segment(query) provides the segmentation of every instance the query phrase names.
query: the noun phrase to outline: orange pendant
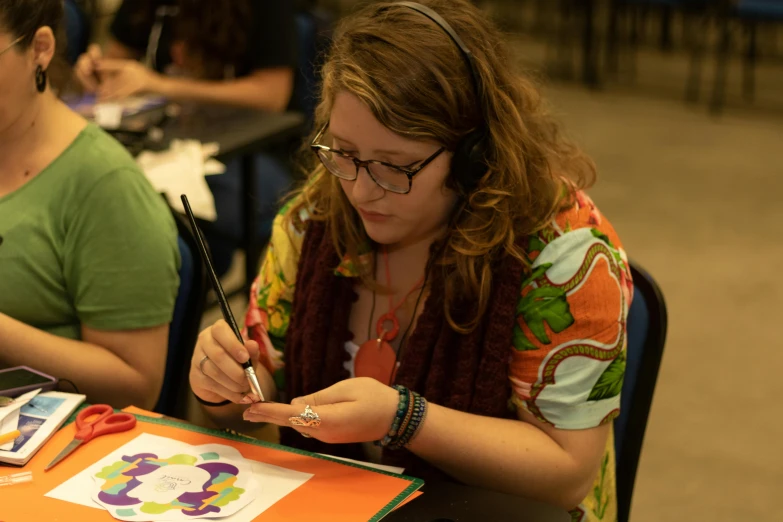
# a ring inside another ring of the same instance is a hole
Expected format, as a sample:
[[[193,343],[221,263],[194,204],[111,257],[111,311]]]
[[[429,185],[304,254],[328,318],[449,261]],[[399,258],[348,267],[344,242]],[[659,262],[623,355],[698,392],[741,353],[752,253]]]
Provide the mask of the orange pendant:
[[[381,339],[372,339],[363,343],[360,347],[354,361],[354,373],[356,377],[370,377],[375,379],[384,384],[390,384],[394,382],[394,374],[396,374],[396,355],[389,343]]]

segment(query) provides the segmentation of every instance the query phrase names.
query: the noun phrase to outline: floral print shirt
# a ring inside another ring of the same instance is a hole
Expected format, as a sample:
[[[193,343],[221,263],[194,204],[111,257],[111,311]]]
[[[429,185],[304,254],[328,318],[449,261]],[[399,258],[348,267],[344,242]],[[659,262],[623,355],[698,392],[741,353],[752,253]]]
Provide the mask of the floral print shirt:
[[[627,257],[613,228],[585,193],[579,192],[572,207],[561,213],[542,231],[529,237],[527,251],[532,268],[520,288],[516,321],[509,347],[509,378],[512,404],[558,429],[573,430],[592,428],[611,421],[619,414],[620,396],[625,367],[626,319],[633,289]],[[271,239],[258,277],[252,287],[249,307],[245,320],[247,337],[257,341],[262,349],[262,363],[272,373],[279,388],[284,388],[284,344],[292,307],[299,255],[305,233],[284,220],[285,207],[276,218]],[[610,435],[592,491],[571,513],[574,521],[616,520],[614,441]],[[355,277],[357,273],[355,262],[346,258],[335,271],[337,277]]]

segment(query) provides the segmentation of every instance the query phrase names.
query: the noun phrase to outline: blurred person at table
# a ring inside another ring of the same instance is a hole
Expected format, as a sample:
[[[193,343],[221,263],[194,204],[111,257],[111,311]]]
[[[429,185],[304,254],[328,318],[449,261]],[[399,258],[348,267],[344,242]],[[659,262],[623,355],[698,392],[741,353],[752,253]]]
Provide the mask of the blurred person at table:
[[[513,61],[499,31],[467,0],[422,0],[451,26],[466,47],[466,53],[425,14],[392,2],[376,2],[342,21],[326,63],[312,146],[314,164],[306,182],[281,211],[246,313],[247,343],[239,343],[223,320],[202,332],[191,361],[190,386],[210,416],[224,426],[244,430],[253,423],[278,423],[282,443],[309,450],[397,465],[426,481],[452,480],[540,500],[571,510],[572,520],[614,520],[616,511],[612,420],[618,415],[625,363],[626,319],[632,291],[627,259],[614,228],[583,191],[594,182],[595,166],[579,148],[564,138],[531,80],[514,72]],[[279,402],[253,403],[240,363],[252,358],[267,400]]]
[[[296,63],[295,23],[292,2],[262,2],[247,0],[124,0],[117,11],[110,29],[110,38],[104,48],[94,45],[76,62],[75,74],[86,91],[97,93],[100,99],[114,100],[137,94],[159,94],[171,99],[235,105],[271,111],[284,111],[291,101]]]
[[[106,402],[120,408],[131,404],[147,408],[154,407],[162,385],[167,349],[168,333],[178,286],[178,254],[175,225],[169,210],[120,143],[70,110],[54,94],[47,74],[56,60],[56,45],[63,17],[62,0],[0,0],[0,367],[26,365],[74,383],[93,402]]]
[[[161,95],[171,100],[237,106],[273,112],[299,109],[300,100],[293,96],[297,55],[295,10],[291,1],[215,0],[123,0],[110,27],[110,39],[103,48],[93,44],[77,62],[74,73],[87,92],[96,92],[100,100],[111,101],[142,94]],[[226,273],[243,235],[241,176],[240,162],[236,160],[228,165],[225,175],[206,177],[213,194],[218,217],[216,222],[205,224],[204,229],[218,274]],[[291,175],[280,159],[267,155],[257,155],[255,159],[258,215],[258,228],[264,239],[268,236],[280,196],[290,189]]]

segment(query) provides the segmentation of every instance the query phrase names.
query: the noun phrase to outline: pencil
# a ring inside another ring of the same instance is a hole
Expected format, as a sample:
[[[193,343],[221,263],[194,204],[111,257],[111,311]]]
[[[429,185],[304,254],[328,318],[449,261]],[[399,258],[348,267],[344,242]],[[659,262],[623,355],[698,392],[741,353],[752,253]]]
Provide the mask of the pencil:
[[[205,265],[214,290],[217,295],[222,314],[225,320],[229,325],[240,343],[244,344],[244,340],[229,305],[223,289],[212,263],[204,240],[199,228],[196,223],[195,218],[186,195],[182,194],[181,198],[187,215],[194,233],[196,237],[200,255]],[[265,400],[257,376],[249,358],[242,366],[252,389],[262,402]]]
[[[21,433],[18,429],[13,431],[2,435],[0,435],[0,444],[3,444],[15,439],[21,435]]]

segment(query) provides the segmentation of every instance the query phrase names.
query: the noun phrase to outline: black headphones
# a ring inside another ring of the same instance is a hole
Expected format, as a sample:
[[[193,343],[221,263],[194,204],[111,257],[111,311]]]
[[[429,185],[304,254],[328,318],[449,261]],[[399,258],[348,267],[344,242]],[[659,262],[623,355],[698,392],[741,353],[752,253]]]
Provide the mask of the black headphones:
[[[483,86],[474,59],[473,55],[451,26],[437,13],[428,7],[415,2],[404,1],[396,4],[416,11],[433,21],[450,37],[460,51],[470,73],[478,106],[484,123],[482,127],[473,131],[460,140],[454,152],[451,164],[451,171],[459,187],[467,194],[473,191],[481,178],[486,172],[488,168],[486,157],[488,148],[488,135],[482,101],[483,97]]]

